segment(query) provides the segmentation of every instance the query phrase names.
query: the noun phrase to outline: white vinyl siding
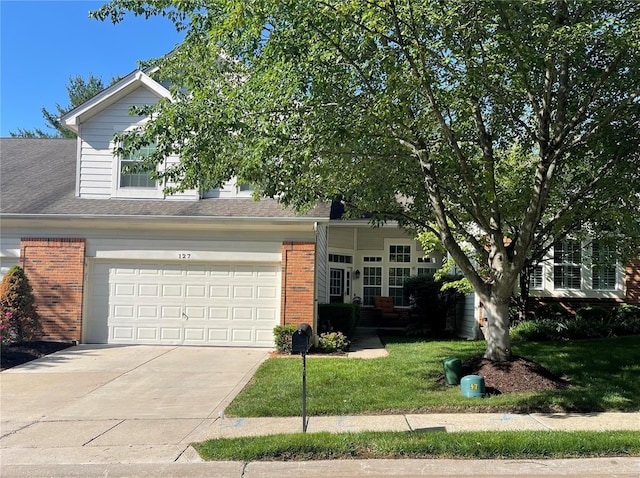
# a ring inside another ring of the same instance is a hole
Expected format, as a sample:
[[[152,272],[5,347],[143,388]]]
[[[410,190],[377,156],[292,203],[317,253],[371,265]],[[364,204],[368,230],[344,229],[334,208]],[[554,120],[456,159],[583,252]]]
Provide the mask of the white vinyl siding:
[[[327,302],[329,300],[327,286],[327,259],[328,255],[327,250],[327,226],[318,224],[316,236],[316,298],[321,303]]]
[[[329,248],[336,249],[342,249],[353,250],[354,244],[354,228],[345,228],[335,227],[329,229],[328,234],[328,244]]]
[[[114,145],[113,140],[114,133],[127,130],[144,124],[144,118],[129,115],[129,109],[133,106],[142,106],[156,103],[159,98],[155,93],[145,87],[141,86],[122,99],[114,103],[87,120],[80,125],[79,168],[77,194],[82,198],[105,199],[113,197],[119,183],[119,169],[117,165],[117,159],[113,154]],[[167,200],[178,199],[197,199],[196,191],[187,191],[166,197]],[[166,159],[167,165],[173,164],[179,160],[176,156]],[[158,187],[158,193],[154,194],[154,198],[165,198],[162,192]]]

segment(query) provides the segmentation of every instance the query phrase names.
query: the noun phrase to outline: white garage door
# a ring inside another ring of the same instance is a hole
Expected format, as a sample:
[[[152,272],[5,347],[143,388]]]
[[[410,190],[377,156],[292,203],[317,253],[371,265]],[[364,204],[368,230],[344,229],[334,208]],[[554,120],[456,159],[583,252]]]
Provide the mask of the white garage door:
[[[181,263],[94,263],[89,293],[91,304],[85,327],[85,342],[126,344],[133,343],[273,347],[273,327],[279,323],[280,296],[280,265],[189,264]]]

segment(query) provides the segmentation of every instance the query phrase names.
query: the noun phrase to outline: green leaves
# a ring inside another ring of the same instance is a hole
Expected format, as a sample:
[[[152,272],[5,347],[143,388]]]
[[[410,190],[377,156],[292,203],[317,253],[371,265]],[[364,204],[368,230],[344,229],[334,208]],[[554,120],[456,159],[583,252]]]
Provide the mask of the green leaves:
[[[121,22],[126,11],[138,15],[166,15],[187,32],[185,42],[159,62],[159,77],[172,83],[173,103],[160,103],[152,112],[144,137],[159,142],[158,154],[178,154],[180,165],[166,172],[167,178],[183,187],[213,187],[235,175],[254,184],[260,194],[276,197],[284,204],[303,209],[317,201],[342,197],[352,210],[371,212],[378,220],[397,219],[403,226],[419,228],[435,224],[449,253],[479,293],[488,293],[487,280],[502,281],[500,290],[510,291],[523,264],[554,240],[585,227],[594,232],[614,232],[638,244],[637,212],[640,207],[640,159],[637,145],[640,141],[640,4],[632,1],[512,1],[422,0],[374,1],[247,0],[243,1],[114,0],[92,14],[97,18]],[[512,263],[497,274],[485,273],[488,246]],[[507,252],[504,237],[512,241]]]

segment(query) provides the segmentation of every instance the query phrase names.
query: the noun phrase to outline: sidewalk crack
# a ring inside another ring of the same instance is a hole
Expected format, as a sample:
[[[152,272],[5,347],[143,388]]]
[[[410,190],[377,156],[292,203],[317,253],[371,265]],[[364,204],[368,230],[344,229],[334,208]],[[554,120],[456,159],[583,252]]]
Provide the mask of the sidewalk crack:
[[[121,424],[126,420],[122,419],[112,426],[96,436],[95,436],[82,445],[82,447],[89,445],[90,443],[104,435],[115,428]]]

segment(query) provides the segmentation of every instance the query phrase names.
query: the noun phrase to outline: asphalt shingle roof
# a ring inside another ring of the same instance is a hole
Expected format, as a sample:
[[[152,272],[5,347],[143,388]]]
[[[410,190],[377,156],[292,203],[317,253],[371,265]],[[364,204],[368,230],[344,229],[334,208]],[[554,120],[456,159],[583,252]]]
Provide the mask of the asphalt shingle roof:
[[[62,215],[95,216],[162,216],[240,218],[268,218],[281,219],[301,217],[329,219],[330,205],[319,205],[302,217],[290,209],[284,209],[277,201],[270,199],[254,201],[250,198],[223,199],[213,198],[194,201],[180,200],[158,200],[88,199],[75,197],[77,140],[68,139],[0,138],[0,213],[4,215]]]

